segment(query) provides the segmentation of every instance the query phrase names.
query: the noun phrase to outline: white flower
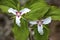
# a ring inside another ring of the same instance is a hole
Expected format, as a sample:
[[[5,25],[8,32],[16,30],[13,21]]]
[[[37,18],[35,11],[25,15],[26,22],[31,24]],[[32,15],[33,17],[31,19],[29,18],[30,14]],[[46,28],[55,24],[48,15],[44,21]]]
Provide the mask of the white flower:
[[[41,20],[31,21],[29,22],[32,26],[36,24],[37,24],[37,27],[39,28],[37,28],[39,33],[41,34],[39,35],[43,35],[44,34],[43,29],[43,24],[49,24],[51,21],[51,17],[48,17],[48,18]]]
[[[22,15],[28,13],[26,12],[32,11],[30,9],[26,8],[23,9],[18,12],[18,11],[12,8],[9,8],[8,11],[10,13],[14,13],[12,14],[16,15],[16,23],[19,27],[20,25],[20,20]]]

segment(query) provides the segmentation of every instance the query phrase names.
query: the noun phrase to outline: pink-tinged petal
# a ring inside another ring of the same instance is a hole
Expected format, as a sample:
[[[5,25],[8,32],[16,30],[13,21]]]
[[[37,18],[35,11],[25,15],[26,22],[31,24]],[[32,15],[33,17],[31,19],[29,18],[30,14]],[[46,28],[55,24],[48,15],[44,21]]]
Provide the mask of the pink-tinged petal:
[[[22,17],[17,17],[16,15],[16,24],[20,27],[21,26],[20,23],[20,18]]]
[[[8,11],[10,13],[14,13],[12,14],[16,15],[17,10],[12,9],[14,8],[9,8]]]
[[[21,13],[21,15],[26,14],[26,13],[32,11],[30,10],[31,9],[25,8],[20,11]]]
[[[37,28],[39,33],[41,34],[39,35],[43,35],[44,34],[43,29],[43,25],[39,25],[38,23],[38,28]]]
[[[51,23],[51,19],[52,21],[51,17],[49,17],[47,18],[41,21],[43,21],[43,24],[47,24]]]

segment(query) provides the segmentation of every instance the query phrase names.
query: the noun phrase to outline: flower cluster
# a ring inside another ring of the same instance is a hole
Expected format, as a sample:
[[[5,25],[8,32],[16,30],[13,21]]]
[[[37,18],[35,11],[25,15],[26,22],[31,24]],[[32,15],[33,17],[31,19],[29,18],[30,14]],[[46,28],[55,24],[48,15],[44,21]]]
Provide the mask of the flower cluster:
[[[43,29],[43,24],[49,24],[51,21],[51,17],[48,17],[48,18],[40,20],[32,21],[29,22],[31,25],[32,26],[36,24],[37,24],[37,28],[39,33],[41,34],[39,35],[43,35],[44,34]],[[12,14],[16,15],[16,23],[18,26],[22,26],[20,24],[20,19],[21,19],[23,14],[27,14],[25,13],[32,11],[30,9],[26,8],[23,9],[18,12],[18,11],[12,8],[8,9],[9,14],[10,13],[14,13]]]

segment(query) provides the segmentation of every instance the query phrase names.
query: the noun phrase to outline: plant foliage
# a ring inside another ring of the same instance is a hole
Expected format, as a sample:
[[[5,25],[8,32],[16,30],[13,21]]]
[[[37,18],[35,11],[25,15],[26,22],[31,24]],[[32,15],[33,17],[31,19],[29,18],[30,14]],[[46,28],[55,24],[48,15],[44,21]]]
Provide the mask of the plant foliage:
[[[48,4],[44,1],[46,0],[28,0],[26,4],[24,6],[20,6],[20,0],[0,0],[0,7],[4,13],[5,12],[8,13],[8,9],[11,8],[17,9],[19,11],[21,9],[25,8],[26,7],[31,9],[31,12],[28,13],[22,16],[27,20],[21,19],[21,27],[18,27],[15,23],[14,26],[13,31],[15,35],[16,40],[27,40],[27,39],[29,35],[28,26],[28,21],[31,20],[36,20],[45,18],[51,16],[52,18],[52,20],[60,20],[60,8],[54,7],[56,6],[52,6],[46,5]],[[48,28],[48,26],[45,26],[44,29],[44,35],[41,36],[38,32],[37,30],[37,26],[35,25],[34,24],[33,28],[35,32],[34,38],[35,36],[35,40],[48,40],[48,36],[49,30],[47,30]]]

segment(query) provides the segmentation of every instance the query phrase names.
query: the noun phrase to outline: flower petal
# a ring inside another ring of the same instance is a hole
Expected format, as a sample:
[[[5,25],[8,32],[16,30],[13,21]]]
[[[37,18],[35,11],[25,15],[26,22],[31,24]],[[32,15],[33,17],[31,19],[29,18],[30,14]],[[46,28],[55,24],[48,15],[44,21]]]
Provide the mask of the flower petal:
[[[16,15],[17,10],[12,9],[14,8],[9,8],[8,11],[10,13],[14,13],[12,14]]]
[[[22,15],[32,10],[29,10],[31,9],[25,8],[20,11],[22,14],[20,15]]]
[[[17,17],[16,15],[16,23],[18,26],[22,26],[20,24],[20,17]]]
[[[38,33],[39,31],[40,35],[43,35],[44,31],[43,33],[43,25],[40,26],[38,23]]]
[[[30,21],[29,23],[32,25],[37,24],[37,21]]]
[[[51,21],[52,20],[51,17],[49,17],[47,18],[41,21],[43,21],[43,24],[49,24]]]

